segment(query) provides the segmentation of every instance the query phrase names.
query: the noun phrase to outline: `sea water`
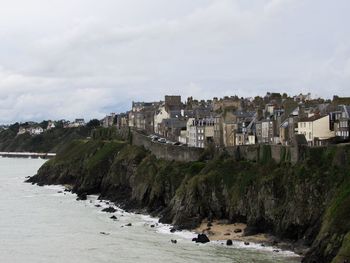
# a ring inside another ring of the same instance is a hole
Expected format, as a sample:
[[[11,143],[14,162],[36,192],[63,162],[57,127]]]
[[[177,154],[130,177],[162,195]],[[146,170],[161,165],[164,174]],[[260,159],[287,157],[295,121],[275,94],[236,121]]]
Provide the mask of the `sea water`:
[[[64,192],[60,186],[39,187],[35,185],[24,183],[25,177],[33,175],[45,161],[38,159],[16,159],[0,158],[0,263],[68,263],[159,262],[173,263],[178,262],[265,262],[300,262],[300,258],[288,251],[273,252],[274,248],[261,246],[257,243],[246,246],[240,242],[234,242],[233,247],[228,247],[220,242],[211,242],[207,244],[196,244],[190,241],[196,235],[187,231],[172,234],[169,230],[171,226],[157,224],[157,219],[144,215],[131,214],[119,209],[114,214],[118,220],[112,220],[110,213],[101,212],[102,208],[111,205],[106,202],[99,201],[96,196],[91,196],[85,201],[76,201],[76,195]],[[177,241],[176,245],[172,243],[172,239]]]

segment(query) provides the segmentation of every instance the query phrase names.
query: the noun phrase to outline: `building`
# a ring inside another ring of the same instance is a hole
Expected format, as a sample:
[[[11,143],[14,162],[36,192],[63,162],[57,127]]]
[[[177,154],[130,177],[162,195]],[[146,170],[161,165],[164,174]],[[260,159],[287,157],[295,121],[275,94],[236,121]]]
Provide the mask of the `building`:
[[[335,137],[335,132],[330,130],[330,116],[328,115],[316,115],[309,117],[305,118],[301,118],[298,123],[298,134],[301,134],[305,136],[306,140],[310,146],[323,144],[322,143],[322,141],[325,141],[330,139],[331,138]]]
[[[188,126],[187,124],[188,134],[188,146],[193,147],[204,148],[209,146],[209,145],[214,143],[214,128],[215,122],[214,118],[208,118],[202,119],[198,119],[192,118],[188,120]]]
[[[104,117],[101,121],[101,123],[104,128],[110,127],[114,126],[113,125],[116,121],[116,115],[115,113],[111,113],[111,114]]]
[[[340,107],[340,114],[337,114],[335,118],[334,124],[334,128],[335,134],[341,141],[348,141],[350,137],[350,106],[342,105],[338,107]]]

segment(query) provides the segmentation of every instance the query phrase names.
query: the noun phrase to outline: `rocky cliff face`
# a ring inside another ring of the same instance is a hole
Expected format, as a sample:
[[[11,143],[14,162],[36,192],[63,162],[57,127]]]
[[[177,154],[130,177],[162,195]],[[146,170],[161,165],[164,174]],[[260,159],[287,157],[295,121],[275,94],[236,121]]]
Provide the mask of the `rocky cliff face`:
[[[290,240],[296,244],[303,244],[311,247],[303,262],[343,262],[350,259],[350,173],[350,147],[342,147],[311,149],[307,151],[305,161],[294,165],[287,163],[276,164],[269,158],[264,158],[258,163],[234,160],[230,157],[222,155],[207,161],[187,163],[159,160],[142,148],[114,141],[78,141],[69,145],[54,159],[47,162],[29,181],[41,184],[70,184],[74,186],[73,191],[79,194],[100,193],[101,198],[107,198],[127,209],[143,209],[150,213],[160,216],[162,222],[172,223],[179,228],[193,228],[203,219],[228,219],[234,222],[239,221],[248,223],[248,232],[269,232],[281,238]]]

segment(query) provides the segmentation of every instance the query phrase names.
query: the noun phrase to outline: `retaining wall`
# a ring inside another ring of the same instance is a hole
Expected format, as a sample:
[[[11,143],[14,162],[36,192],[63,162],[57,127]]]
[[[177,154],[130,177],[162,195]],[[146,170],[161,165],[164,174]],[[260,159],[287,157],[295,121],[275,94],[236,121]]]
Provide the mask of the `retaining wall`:
[[[257,162],[263,162],[272,159],[277,163],[285,161],[290,162],[294,164],[300,160],[299,148],[297,147],[277,145],[243,145],[241,146],[228,147],[224,149],[217,149],[218,153],[224,151],[237,160],[247,160]],[[198,161],[204,152],[204,149],[200,148],[170,145],[151,141],[151,139],[146,136],[135,131],[132,131],[132,145],[142,146],[153,153],[158,158],[169,160],[182,161]]]

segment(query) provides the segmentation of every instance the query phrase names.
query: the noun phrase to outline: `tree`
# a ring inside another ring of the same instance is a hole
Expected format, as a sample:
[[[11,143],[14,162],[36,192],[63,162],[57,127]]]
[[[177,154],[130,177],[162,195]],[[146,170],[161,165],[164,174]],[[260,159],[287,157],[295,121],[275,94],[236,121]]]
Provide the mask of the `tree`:
[[[92,119],[87,123],[87,127],[90,128],[95,128],[100,126],[101,124],[99,120],[97,119]]]

